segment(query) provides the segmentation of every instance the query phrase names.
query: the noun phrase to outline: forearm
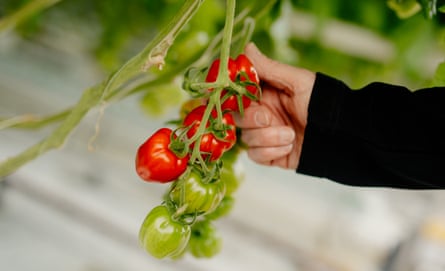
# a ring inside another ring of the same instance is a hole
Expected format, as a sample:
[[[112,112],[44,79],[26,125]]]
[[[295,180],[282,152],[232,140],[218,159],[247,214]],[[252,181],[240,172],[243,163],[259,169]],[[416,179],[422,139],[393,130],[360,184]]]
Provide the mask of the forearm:
[[[308,121],[305,132],[301,156],[297,172],[330,179],[344,184],[364,186],[381,186],[420,189],[435,188],[445,188],[445,137],[445,88],[424,89],[412,92],[403,87],[379,83],[374,83],[358,90],[352,90],[344,83],[319,73],[316,79],[309,105]]]

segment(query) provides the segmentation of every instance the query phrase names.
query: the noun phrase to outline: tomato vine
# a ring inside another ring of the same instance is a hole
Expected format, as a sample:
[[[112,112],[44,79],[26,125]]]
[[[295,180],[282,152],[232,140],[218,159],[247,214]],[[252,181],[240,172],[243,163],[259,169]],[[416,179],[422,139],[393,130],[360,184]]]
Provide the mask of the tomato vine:
[[[156,215],[152,210],[147,216],[140,231],[141,242],[148,253],[159,258],[167,257],[177,258],[177,253],[185,251],[184,242],[190,243],[190,252],[196,257],[212,257],[219,249],[219,243],[214,236],[214,230],[209,224],[210,219],[214,220],[226,214],[233,203],[233,182],[239,182],[232,172],[232,163],[224,164],[222,157],[233,148],[237,141],[235,124],[231,112],[241,112],[250,105],[248,99],[258,99],[260,91],[258,76],[252,64],[243,53],[234,60],[230,57],[236,5],[236,0],[227,0],[226,9],[226,16],[219,56],[206,70],[207,75],[204,80],[200,71],[193,76],[190,71],[186,73],[184,87],[196,99],[201,99],[206,104],[199,104],[186,114],[175,133],[164,127],[155,133],[139,148],[136,158],[136,170],[141,178],[146,181],[163,183],[172,182],[162,204],[154,209],[166,206],[169,210],[171,219],[184,226],[191,226],[195,234],[180,243],[174,233],[160,237],[158,233],[162,232],[161,225],[156,225],[157,216],[161,219],[165,214]],[[163,253],[166,247],[174,246],[174,254]],[[224,104],[231,96],[234,100],[231,106]],[[226,196],[227,186],[232,186],[230,193]],[[212,214],[217,210],[217,214]]]

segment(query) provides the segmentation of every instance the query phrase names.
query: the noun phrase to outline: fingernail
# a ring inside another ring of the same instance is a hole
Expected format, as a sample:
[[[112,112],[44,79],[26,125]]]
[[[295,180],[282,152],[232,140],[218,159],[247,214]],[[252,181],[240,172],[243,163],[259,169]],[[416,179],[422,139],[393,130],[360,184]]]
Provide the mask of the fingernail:
[[[289,145],[278,147],[277,151],[282,155],[286,155],[290,153],[291,152],[293,148],[293,144],[289,144]]]
[[[255,122],[256,124],[261,127],[268,126],[270,123],[270,118],[268,113],[263,110],[258,110],[255,114],[255,118],[254,116]]]
[[[295,138],[295,132],[293,129],[286,127],[286,129],[282,129],[279,131],[280,135],[279,136],[282,144],[288,144],[293,142]]]
[[[288,154],[293,148],[293,144],[291,144],[286,146],[285,145],[284,149]]]

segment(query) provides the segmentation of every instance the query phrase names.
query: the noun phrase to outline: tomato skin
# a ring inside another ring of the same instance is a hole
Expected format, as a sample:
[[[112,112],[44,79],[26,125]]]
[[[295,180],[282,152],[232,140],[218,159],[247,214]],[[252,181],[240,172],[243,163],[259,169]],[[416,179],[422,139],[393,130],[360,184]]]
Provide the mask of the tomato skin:
[[[173,220],[167,207],[163,205],[159,205],[151,210],[141,226],[139,233],[139,240],[142,247],[150,254],[156,258],[161,259],[167,257],[171,257],[173,258],[181,254],[187,246],[191,233],[191,229],[190,225],[184,224]]]
[[[229,113],[224,113],[223,115],[222,122],[228,129],[222,132],[223,135],[222,138],[217,137],[215,134],[210,132],[203,135],[200,144],[200,151],[204,159],[208,159],[212,162],[218,160],[223,155],[225,151],[229,150],[236,142],[236,129],[235,122],[233,116]],[[188,138],[192,138],[197,132],[206,109],[206,105],[202,105],[197,107],[188,114],[183,121],[183,125],[190,128],[187,133]],[[216,111],[213,111],[211,115],[212,119],[217,117]],[[205,127],[209,127],[211,121],[209,121]]]
[[[171,142],[172,130],[168,128],[162,128],[157,131],[140,146],[137,152],[136,159],[136,172],[143,180],[148,181],[164,183],[174,181],[186,170],[189,157],[188,155],[182,158],[178,157],[173,151],[168,148]]]
[[[237,66],[237,74],[241,74],[245,73],[248,77],[249,82],[250,81],[254,83],[259,84],[259,77],[253,65],[246,55],[242,54],[240,54],[236,59],[235,61]],[[243,107],[245,108],[249,107],[251,103],[251,99],[243,95],[242,99]],[[257,94],[257,87],[252,85],[248,85],[250,86],[246,86],[247,91],[256,96]],[[239,111],[239,107],[237,103],[235,105],[231,105],[231,109],[235,111]],[[247,78],[241,76],[240,80],[246,82]]]
[[[229,77],[231,81],[235,81],[238,75],[240,75],[240,80],[244,81],[248,80],[254,83],[259,84],[259,78],[257,73],[253,65],[245,54],[241,54],[234,60],[229,57],[228,64],[228,69]],[[237,112],[240,112],[237,95],[234,94],[230,96],[223,102],[221,106],[223,110],[229,110]],[[211,65],[206,78],[206,82],[214,82],[217,80],[219,65],[220,67],[220,59],[216,59]],[[243,108],[249,107],[251,103],[251,99],[246,96],[242,96],[242,100]],[[256,86],[250,85],[246,87],[247,91],[256,96],[258,91]],[[227,95],[228,91],[224,89],[221,94],[221,98]],[[245,79],[245,76],[241,76],[241,74],[245,74],[249,77]]]
[[[177,204],[179,209],[180,208],[185,205],[184,214],[197,214],[199,215],[211,212],[215,210],[222,200],[225,194],[225,184],[219,180],[216,180],[212,182],[204,183],[201,174],[193,170],[186,176],[182,176],[177,182],[173,183],[170,193],[170,199]]]
[[[188,246],[188,249],[193,256],[197,258],[209,258],[215,255],[220,252],[222,246],[221,245],[222,241],[215,228],[208,220],[202,220],[204,221],[199,221],[192,226],[192,232]]]
[[[220,179],[225,183],[226,187],[226,193],[227,195],[231,195],[236,191],[237,191],[239,187],[241,182],[243,181],[245,176],[244,171],[244,170],[240,165],[239,163],[233,164],[224,163],[224,165],[221,170],[220,175]]]
[[[215,82],[217,79],[220,63],[220,59],[215,59],[212,63],[208,71],[206,78],[206,82]],[[228,58],[228,70],[229,78],[233,81],[234,81],[236,77],[237,67],[235,62],[232,58]]]

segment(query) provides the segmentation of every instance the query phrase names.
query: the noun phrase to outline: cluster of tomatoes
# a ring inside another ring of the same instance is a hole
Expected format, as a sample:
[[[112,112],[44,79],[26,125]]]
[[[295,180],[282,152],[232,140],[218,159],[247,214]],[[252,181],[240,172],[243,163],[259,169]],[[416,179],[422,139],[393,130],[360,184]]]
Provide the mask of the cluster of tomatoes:
[[[188,251],[195,257],[210,257],[220,251],[220,238],[211,222],[229,213],[234,201],[233,193],[238,186],[240,176],[236,174],[234,167],[239,149],[237,142],[237,130],[232,113],[242,111],[250,105],[252,99],[260,95],[259,78],[252,64],[245,55],[241,54],[235,59],[228,59],[228,74],[231,82],[243,87],[244,93],[228,87],[218,92],[212,89],[206,89],[207,98],[216,93],[219,95],[217,105],[210,103],[198,105],[185,114],[178,129],[160,128],[139,147],[136,157],[136,171],[143,180],[151,182],[171,183],[162,203],[151,210],[143,222],[139,234],[140,241],[145,250],[156,258],[177,258]],[[205,81],[209,83],[217,81],[221,61],[217,59],[209,67]]]

